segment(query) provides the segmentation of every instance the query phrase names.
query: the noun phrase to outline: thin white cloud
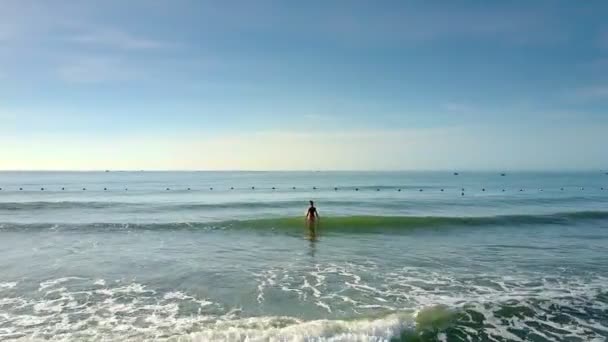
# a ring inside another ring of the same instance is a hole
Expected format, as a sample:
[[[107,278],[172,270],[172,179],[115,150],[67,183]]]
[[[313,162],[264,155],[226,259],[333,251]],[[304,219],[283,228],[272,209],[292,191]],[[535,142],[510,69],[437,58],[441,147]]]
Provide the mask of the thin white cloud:
[[[579,100],[591,101],[598,100],[608,100],[608,85],[594,85],[596,86],[583,87],[576,90],[574,94],[575,98]]]
[[[39,46],[40,40],[49,43],[65,42],[101,48],[128,50],[143,50],[158,49],[168,46],[169,44],[144,35],[132,33],[123,27],[111,26],[105,26],[92,18],[95,8],[84,3],[70,4],[54,4],[24,0],[17,1],[11,0],[4,0],[0,6],[0,43],[9,43],[15,46]]]
[[[98,83],[127,81],[139,79],[144,75],[143,68],[137,61],[129,56],[133,52],[144,51],[148,54],[171,46],[154,38],[132,33],[121,25],[109,26],[94,19],[95,8],[85,3],[70,3],[57,1],[57,4],[28,0],[0,0],[0,57],[10,62],[4,64],[12,71],[4,77],[8,78],[21,73],[28,74],[29,70],[20,65],[20,58],[26,55],[33,68],[37,70],[37,75],[49,75],[61,81],[73,83]]]
[[[167,44],[158,40],[149,39],[136,36],[127,32],[116,29],[96,29],[76,34],[67,38],[67,41],[96,47],[103,47],[127,50],[146,50],[163,48],[168,46]]]
[[[563,41],[567,35],[556,18],[552,16],[550,12],[532,8],[521,9],[513,8],[509,9],[471,8],[467,9],[449,8],[439,4],[439,6],[415,10],[405,8],[393,12],[355,13],[344,10],[332,13],[318,24],[325,32],[326,36],[332,36],[351,43],[373,44],[402,43],[418,43],[458,38],[469,39],[490,39],[497,41],[520,44],[525,43],[550,43]]]
[[[82,18],[77,14],[79,6],[75,4],[71,6],[62,6],[48,2],[25,0],[2,0],[0,7],[0,41],[19,45],[26,44],[30,44],[35,45],[39,39],[43,39],[65,29],[73,26]]]
[[[100,83],[116,81],[128,81],[138,79],[143,75],[135,67],[115,58],[105,57],[82,57],[65,64],[57,68],[56,73],[61,80],[72,83]]]

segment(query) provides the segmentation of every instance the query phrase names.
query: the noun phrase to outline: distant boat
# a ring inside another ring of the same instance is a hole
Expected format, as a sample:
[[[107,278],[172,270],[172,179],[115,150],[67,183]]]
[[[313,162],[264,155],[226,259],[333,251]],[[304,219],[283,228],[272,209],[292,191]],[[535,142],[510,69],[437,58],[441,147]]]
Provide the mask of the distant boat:
[[[501,173],[501,176],[506,176],[506,174],[505,173]]]
[[[456,176],[460,174],[458,172],[454,172],[454,173],[452,174]]]

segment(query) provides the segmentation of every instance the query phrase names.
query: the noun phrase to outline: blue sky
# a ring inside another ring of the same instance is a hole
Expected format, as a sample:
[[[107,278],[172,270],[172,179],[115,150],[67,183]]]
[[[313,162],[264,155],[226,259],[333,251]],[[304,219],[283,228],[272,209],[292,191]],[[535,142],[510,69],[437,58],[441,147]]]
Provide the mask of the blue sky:
[[[598,1],[196,1],[143,0],[65,1],[0,0],[0,169],[507,169],[608,169],[605,133],[608,125],[608,2]]]

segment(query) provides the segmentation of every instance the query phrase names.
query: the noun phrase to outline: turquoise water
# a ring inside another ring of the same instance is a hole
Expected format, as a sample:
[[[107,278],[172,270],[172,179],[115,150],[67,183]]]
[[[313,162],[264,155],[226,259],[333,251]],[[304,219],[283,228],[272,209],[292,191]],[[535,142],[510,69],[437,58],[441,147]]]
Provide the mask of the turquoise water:
[[[0,183],[0,340],[138,341],[143,340],[204,341],[605,341],[608,337],[608,175],[601,173],[507,173],[393,172],[1,172]],[[309,199],[315,200],[322,218],[312,233],[302,219]]]

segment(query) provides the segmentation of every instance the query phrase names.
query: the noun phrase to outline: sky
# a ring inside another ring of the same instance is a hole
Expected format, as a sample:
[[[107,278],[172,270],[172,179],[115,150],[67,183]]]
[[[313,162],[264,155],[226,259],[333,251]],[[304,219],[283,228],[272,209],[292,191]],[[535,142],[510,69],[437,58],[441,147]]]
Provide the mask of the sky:
[[[608,0],[576,1],[337,1],[71,0],[0,0],[0,169],[7,170],[395,170],[608,170]]]

